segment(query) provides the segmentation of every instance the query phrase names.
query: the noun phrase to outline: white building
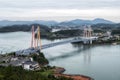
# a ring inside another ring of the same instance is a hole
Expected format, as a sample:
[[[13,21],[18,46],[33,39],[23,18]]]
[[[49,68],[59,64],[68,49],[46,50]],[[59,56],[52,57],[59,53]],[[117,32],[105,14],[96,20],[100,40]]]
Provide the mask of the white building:
[[[39,64],[37,62],[29,61],[25,61],[27,62],[23,63],[23,68],[27,70],[35,70],[40,69]]]

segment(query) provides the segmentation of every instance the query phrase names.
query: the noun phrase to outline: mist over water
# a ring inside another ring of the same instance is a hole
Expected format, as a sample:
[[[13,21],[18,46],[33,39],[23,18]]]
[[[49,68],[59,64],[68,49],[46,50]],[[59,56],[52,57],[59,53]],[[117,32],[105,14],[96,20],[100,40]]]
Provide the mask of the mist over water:
[[[73,44],[69,43],[67,44],[61,45],[50,48],[43,50],[42,51],[47,59],[49,60],[50,64],[50,65],[63,67],[66,69],[65,73],[72,74],[79,74],[86,75],[92,77],[96,80],[120,80],[120,60],[120,45],[95,45],[87,46],[79,44]],[[5,53],[22,49],[28,48],[30,47],[31,39],[31,33],[27,32],[15,32],[11,33],[0,33],[0,53]],[[46,44],[56,42],[61,40],[49,41],[51,40],[42,39],[42,44]]]

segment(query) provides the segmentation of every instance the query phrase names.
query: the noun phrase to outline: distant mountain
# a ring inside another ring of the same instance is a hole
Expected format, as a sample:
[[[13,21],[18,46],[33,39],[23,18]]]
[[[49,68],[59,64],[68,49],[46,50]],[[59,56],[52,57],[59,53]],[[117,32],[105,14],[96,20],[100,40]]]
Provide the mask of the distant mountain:
[[[75,26],[86,25],[99,24],[101,23],[106,24],[114,24],[114,22],[107,20],[99,18],[97,18],[93,20],[87,20],[77,19],[69,21],[62,22],[57,25],[62,26]]]
[[[65,26],[69,27],[67,26],[71,27],[85,25],[99,24],[101,23],[106,24],[114,24],[114,22],[107,20],[99,18],[97,18],[93,20],[87,20],[77,19],[69,21],[64,21],[59,23],[55,21],[46,21],[42,20],[28,21],[14,21],[4,20],[0,21],[0,27],[6,26],[17,25],[27,25],[36,24],[40,24],[48,26]]]
[[[98,24],[102,23],[107,24],[114,24],[114,22],[107,20],[99,18],[97,18],[93,20],[92,23],[93,24]]]
[[[7,20],[3,20],[1,21],[0,22],[0,26],[5,26],[18,25],[27,25],[36,24],[40,24],[48,26],[59,24],[55,21],[45,21],[41,20],[29,21],[11,21]]]

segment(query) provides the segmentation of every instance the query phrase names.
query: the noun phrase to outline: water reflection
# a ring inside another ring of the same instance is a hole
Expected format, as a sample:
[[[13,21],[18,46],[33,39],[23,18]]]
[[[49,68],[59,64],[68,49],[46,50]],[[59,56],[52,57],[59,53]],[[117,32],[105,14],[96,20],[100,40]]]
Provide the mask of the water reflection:
[[[83,59],[84,63],[90,63],[91,61],[91,48],[90,50],[91,46],[84,46],[85,49],[90,49],[83,52],[84,61]]]
[[[86,63],[90,63],[91,59],[91,51],[90,51],[93,46],[89,45],[76,44],[72,44],[73,48],[74,47],[78,49],[70,52],[69,52],[62,54],[64,55],[57,56],[50,58],[49,57],[49,61],[53,61],[57,59],[58,61],[58,59],[62,59],[72,57],[82,53],[85,55],[83,55],[84,59],[85,64]]]
[[[83,59],[84,63],[90,63],[91,61],[91,48],[95,47],[92,45],[87,45],[77,44],[73,44],[73,46],[79,49],[83,48],[82,49],[81,51],[83,54]]]

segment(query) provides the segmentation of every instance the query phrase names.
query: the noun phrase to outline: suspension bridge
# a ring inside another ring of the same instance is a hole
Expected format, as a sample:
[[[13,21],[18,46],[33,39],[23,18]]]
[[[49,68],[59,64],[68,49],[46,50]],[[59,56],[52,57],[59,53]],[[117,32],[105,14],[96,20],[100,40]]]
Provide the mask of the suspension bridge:
[[[93,37],[92,35],[93,31],[91,27],[89,26],[85,27],[83,33],[83,37],[79,37],[73,38],[67,40],[51,43],[42,45],[41,40],[40,33],[40,29],[39,25],[36,31],[34,30],[34,26],[32,26],[32,36],[31,43],[31,47],[27,49],[16,51],[16,54],[28,54],[33,53],[39,50],[40,51],[44,49],[50,48],[53,47],[60,45],[69,43],[73,43],[80,42],[84,44],[92,44],[92,40],[93,41],[97,39],[97,37]],[[37,37],[35,37],[35,34],[37,34]]]

